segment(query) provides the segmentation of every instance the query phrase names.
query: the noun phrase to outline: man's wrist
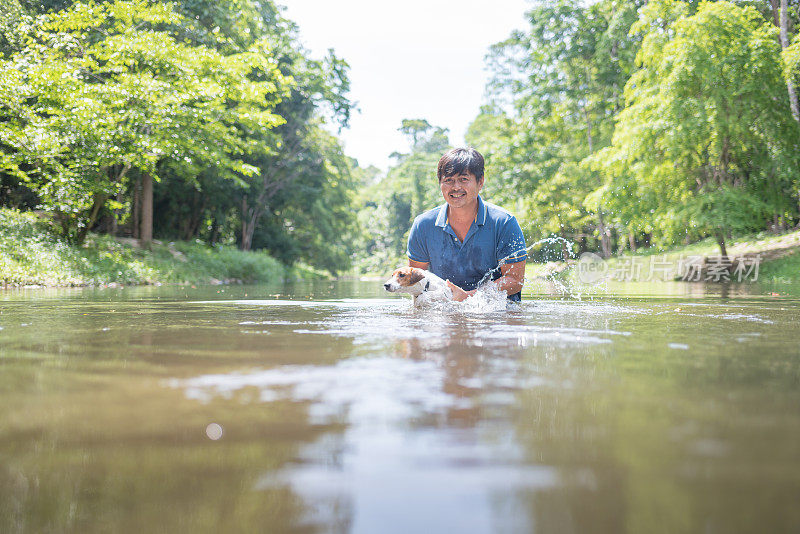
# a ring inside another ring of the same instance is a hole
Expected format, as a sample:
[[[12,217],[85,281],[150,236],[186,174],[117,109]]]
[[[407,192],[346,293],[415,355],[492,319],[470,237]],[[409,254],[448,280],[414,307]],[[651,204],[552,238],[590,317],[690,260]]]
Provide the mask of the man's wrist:
[[[514,290],[518,284],[521,288],[523,284],[515,278],[507,277],[508,276],[503,276],[493,281],[493,282],[500,291],[504,291],[508,295],[518,292],[520,290],[512,291],[513,288]]]

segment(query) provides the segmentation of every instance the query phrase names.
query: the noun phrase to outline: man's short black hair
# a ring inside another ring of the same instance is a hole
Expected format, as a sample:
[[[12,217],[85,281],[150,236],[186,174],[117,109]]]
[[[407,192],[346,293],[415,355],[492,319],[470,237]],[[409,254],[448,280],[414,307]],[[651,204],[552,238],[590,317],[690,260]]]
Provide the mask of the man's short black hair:
[[[479,183],[484,175],[484,158],[478,151],[471,147],[466,148],[456,148],[449,151],[442,156],[438,163],[437,176],[440,181],[444,178],[461,174],[466,171],[474,175]]]

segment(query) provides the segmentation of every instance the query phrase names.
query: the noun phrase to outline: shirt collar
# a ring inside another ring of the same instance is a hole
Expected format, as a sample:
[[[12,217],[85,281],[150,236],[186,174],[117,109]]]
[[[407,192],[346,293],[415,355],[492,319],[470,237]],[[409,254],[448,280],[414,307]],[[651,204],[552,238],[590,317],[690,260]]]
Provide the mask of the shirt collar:
[[[487,213],[487,209],[481,196],[478,194],[478,207],[475,221],[479,226],[483,226],[485,224]],[[448,221],[447,212],[448,205],[445,203],[440,207],[435,224],[435,226],[443,228],[446,226]]]
[[[485,223],[487,215],[487,209],[483,201],[481,196],[479,194],[478,199],[478,208],[476,218],[476,222],[479,226],[483,226]]]

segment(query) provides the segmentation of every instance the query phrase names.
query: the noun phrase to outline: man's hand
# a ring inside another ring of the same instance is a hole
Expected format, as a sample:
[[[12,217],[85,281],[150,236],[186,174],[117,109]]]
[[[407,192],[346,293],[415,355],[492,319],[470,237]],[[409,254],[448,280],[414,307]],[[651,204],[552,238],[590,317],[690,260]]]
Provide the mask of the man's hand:
[[[474,294],[477,290],[466,291],[454,284],[449,280],[445,280],[452,293],[454,301],[463,301]]]

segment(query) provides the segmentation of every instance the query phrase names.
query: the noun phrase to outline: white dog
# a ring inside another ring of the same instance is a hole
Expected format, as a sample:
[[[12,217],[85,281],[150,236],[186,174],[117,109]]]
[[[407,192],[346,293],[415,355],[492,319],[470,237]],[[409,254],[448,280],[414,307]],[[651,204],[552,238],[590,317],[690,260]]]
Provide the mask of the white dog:
[[[414,298],[414,306],[421,306],[430,302],[452,301],[452,293],[446,282],[436,275],[426,270],[412,267],[404,267],[394,271],[391,277],[384,284],[384,288],[390,292],[402,292],[411,294]]]

